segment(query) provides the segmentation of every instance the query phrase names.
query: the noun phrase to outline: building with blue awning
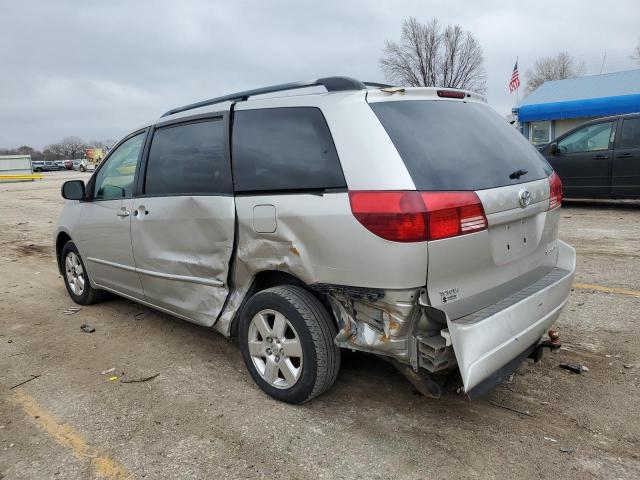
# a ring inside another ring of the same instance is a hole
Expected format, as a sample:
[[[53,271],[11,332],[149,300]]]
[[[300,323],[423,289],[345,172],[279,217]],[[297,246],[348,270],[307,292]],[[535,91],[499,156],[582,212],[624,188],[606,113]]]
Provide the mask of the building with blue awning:
[[[555,81],[547,81],[526,97],[518,108],[513,109],[513,113],[517,116],[524,135],[534,144],[546,144],[563,133],[579,125],[598,117],[628,113],[640,112],[640,69],[606,74],[587,76]]]

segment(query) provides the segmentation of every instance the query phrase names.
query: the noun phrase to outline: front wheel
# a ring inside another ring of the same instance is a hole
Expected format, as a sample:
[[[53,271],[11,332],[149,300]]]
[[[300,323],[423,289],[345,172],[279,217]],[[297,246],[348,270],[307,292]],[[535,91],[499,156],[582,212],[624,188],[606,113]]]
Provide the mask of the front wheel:
[[[64,246],[61,253],[61,261],[65,285],[70,296],[74,302],[83,305],[89,305],[95,303],[100,300],[100,292],[91,286],[85,266],[75,245],[72,241],[68,241]]]
[[[86,168],[85,167],[81,165],[79,168],[80,173],[81,172],[85,172],[86,170]]]
[[[297,286],[286,285],[272,288],[259,292],[250,299],[243,309],[239,331],[239,342],[244,361],[253,379],[263,391],[279,401],[295,404],[303,403],[319,395],[331,387],[337,376],[340,364],[340,351],[333,341],[337,331],[335,323],[321,302],[307,290]]]

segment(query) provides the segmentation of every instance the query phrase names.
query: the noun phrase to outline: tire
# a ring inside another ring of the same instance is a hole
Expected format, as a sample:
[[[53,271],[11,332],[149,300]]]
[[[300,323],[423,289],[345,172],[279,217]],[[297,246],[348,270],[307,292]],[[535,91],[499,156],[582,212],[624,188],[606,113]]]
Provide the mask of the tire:
[[[39,173],[43,171],[42,168],[36,168],[35,170],[34,168],[34,172],[35,172]]]
[[[239,344],[245,364],[255,382],[265,393],[278,400],[292,404],[298,404],[306,402],[328,390],[336,379],[340,365],[340,350],[334,343],[337,330],[335,323],[321,302],[308,291],[298,286],[284,285],[262,291],[251,297],[241,312],[239,331]],[[286,324],[285,329],[281,328],[283,317]]]
[[[81,172],[85,172],[86,170],[86,168],[85,167],[81,165],[79,168],[80,173]]]
[[[81,257],[75,245],[72,241],[68,241],[64,246],[62,250],[60,259],[63,273],[64,282],[70,297],[76,303],[82,305],[91,305],[102,299],[102,292],[93,288],[90,283],[87,272]]]

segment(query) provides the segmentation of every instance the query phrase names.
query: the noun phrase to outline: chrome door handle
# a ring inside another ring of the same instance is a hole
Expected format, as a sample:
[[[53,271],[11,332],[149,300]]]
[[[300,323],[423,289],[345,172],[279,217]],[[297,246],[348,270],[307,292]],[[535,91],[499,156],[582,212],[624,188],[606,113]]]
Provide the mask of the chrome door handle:
[[[118,216],[122,218],[127,217],[130,215],[130,212],[126,210],[123,210],[119,212],[118,211],[117,216]]]

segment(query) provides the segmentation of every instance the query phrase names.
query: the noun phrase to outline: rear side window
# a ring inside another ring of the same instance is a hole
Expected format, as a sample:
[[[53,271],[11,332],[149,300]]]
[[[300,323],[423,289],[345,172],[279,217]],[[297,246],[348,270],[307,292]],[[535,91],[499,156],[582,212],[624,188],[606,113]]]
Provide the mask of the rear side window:
[[[232,193],[232,185],[230,168],[224,153],[224,125],[222,119],[164,127],[155,130],[147,162],[145,185],[145,195],[176,195]]]
[[[624,119],[619,141],[615,148],[621,149],[640,147],[640,118],[634,118],[632,119]]]
[[[486,105],[472,102],[437,100],[380,102],[369,104],[386,130],[404,162],[418,190],[479,190],[526,182],[547,177],[553,170],[531,144],[496,112]],[[519,170],[526,170],[527,174],[511,179],[510,175]]]
[[[346,186],[343,174],[334,144],[324,117],[319,109],[310,107],[281,108],[240,111],[235,113],[233,126],[232,151],[235,189],[238,192],[341,188]]]

